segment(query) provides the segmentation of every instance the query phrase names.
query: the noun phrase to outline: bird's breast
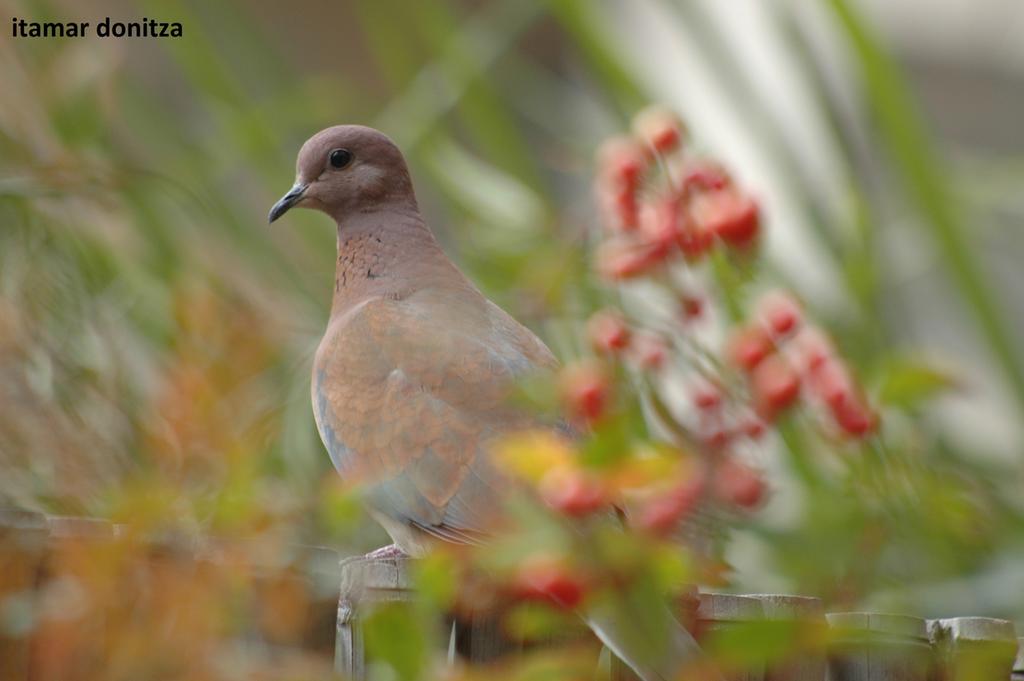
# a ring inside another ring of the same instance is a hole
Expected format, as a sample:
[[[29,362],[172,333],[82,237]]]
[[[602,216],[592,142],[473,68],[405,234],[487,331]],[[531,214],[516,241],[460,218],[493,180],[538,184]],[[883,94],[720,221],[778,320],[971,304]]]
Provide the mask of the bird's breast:
[[[372,407],[373,397],[364,393],[369,378],[363,375],[373,364],[353,355],[358,353],[346,352],[345,333],[348,322],[358,314],[362,308],[372,301],[367,300],[340,314],[333,316],[314,356],[311,385],[311,398],[314,417],[319,434],[336,469],[346,478],[353,478],[359,475],[360,466],[353,448],[351,425],[366,419],[366,411]]]

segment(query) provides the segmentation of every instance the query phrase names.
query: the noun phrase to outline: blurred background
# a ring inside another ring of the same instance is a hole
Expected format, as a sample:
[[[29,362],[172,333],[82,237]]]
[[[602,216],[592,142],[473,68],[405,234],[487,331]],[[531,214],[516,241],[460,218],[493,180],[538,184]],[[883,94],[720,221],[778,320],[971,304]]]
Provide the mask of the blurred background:
[[[334,476],[315,430],[309,403],[310,365],[329,310],[335,251],[335,230],[326,216],[298,210],[268,229],[266,211],[292,183],[297,148],[315,130],[346,121],[376,126],[405,150],[425,213],[453,259],[498,303],[545,338],[563,358],[573,352],[572,330],[590,310],[587,235],[598,219],[592,191],[595,148],[649,102],[663,103],[685,116],[696,146],[724,160],[761,201],[766,217],[765,278],[796,291],[869,381],[885,374],[898,415],[890,420],[905,496],[879,484],[875,496],[839,495],[796,476],[781,445],[766,464],[775,494],[761,514],[735,528],[725,549],[736,591],[789,591],[925,615],[957,613],[1024,617],[1024,546],[1020,508],[1024,478],[1024,273],[1024,133],[1024,6],[1012,0],[832,0],[817,3],[753,0],[349,0],[345,2],[0,1],[1,14],[39,21],[157,20],[182,22],[182,39],[14,39],[0,43],[0,506],[115,521],[152,535],[219,539],[222,558],[285,570],[310,545],[358,554],[387,542]],[[108,575],[89,573],[59,584],[86,612],[91,598],[138,572],[122,553],[111,553]],[[0,626],[12,635],[29,631],[46,617],[45,603],[14,590],[0,601]],[[239,585],[221,575],[198,588],[179,583],[181,598],[198,600]],[[229,632],[250,612],[234,604],[213,622],[195,615],[208,632]],[[177,645],[197,646],[198,631],[182,625]]]

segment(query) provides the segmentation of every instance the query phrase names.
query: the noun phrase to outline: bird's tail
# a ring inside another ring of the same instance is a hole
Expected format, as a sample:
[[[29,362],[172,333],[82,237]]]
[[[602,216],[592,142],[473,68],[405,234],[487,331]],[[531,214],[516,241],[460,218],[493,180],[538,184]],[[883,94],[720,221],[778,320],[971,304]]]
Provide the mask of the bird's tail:
[[[625,591],[608,594],[589,605],[582,615],[589,627],[607,648],[624,662],[644,681],[679,681],[686,670],[701,667],[707,673],[707,665],[700,664],[705,658],[704,653],[691,635],[680,623],[661,599],[642,599],[642,603]],[[713,675],[701,677],[720,681],[720,677]]]

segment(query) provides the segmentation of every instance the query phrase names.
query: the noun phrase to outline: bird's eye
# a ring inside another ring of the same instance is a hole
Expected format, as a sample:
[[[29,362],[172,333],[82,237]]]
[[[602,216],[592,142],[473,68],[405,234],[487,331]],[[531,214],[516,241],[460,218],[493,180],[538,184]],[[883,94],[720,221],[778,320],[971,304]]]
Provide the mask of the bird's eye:
[[[330,152],[329,157],[329,161],[332,167],[337,168],[342,168],[349,164],[353,157],[352,153],[346,149],[335,149]]]

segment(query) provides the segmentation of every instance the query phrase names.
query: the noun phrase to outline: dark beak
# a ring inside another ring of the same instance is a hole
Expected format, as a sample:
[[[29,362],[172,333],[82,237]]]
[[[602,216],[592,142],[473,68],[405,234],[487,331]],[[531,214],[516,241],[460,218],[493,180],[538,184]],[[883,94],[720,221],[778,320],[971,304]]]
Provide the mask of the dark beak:
[[[272,223],[278,219],[292,207],[301,200],[308,185],[296,183],[271,209],[268,218],[268,222]]]

